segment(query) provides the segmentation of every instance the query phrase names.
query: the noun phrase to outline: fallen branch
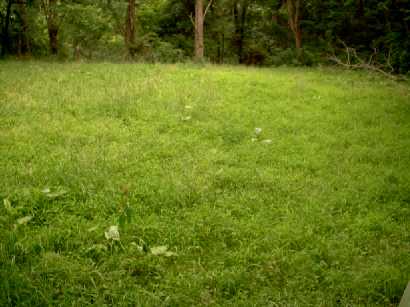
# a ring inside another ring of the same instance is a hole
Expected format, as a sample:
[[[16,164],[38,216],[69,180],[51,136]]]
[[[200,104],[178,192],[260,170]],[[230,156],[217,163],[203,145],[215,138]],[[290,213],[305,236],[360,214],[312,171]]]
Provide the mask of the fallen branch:
[[[375,47],[372,54],[367,61],[365,60],[358,55],[356,49],[346,46],[345,42],[341,41],[345,49],[346,55],[346,60],[344,61],[342,60],[334,54],[328,59],[339,65],[344,67],[348,69],[359,69],[373,71],[381,74],[391,79],[396,80],[405,80],[404,76],[394,75],[394,69],[391,64],[391,53],[390,49],[386,58],[385,64],[381,64],[376,62],[376,58],[378,54],[378,51]]]

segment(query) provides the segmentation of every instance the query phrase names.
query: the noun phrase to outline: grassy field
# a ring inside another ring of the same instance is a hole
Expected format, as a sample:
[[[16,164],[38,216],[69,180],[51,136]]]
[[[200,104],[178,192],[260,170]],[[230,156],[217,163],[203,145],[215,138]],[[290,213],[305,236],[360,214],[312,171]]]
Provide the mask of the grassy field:
[[[327,69],[264,69],[181,65],[69,64],[0,62],[0,305],[37,306],[131,305],[138,306],[396,306],[410,277],[410,86],[405,83],[395,83],[374,75]]]

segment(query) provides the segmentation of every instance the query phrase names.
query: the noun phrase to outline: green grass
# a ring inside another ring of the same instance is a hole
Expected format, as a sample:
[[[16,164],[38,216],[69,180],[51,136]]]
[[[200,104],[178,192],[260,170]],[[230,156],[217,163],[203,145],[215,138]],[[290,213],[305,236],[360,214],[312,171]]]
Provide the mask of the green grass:
[[[180,65],[68,64],[0,62],[0,305],[38,306],[55,305],[72,306],[99,305],[170,306],[396,306],[410,277],[410,86],[405,83],[395,83],[374,75],[327,69],[265,69]],[[104,234],[111,225],[119,225],[120,241],[108,240]],[[154,255],[150,249],[163,245],[176,255],[166,254]],[[256,141],[254,132],[257,127],[264,129]]]

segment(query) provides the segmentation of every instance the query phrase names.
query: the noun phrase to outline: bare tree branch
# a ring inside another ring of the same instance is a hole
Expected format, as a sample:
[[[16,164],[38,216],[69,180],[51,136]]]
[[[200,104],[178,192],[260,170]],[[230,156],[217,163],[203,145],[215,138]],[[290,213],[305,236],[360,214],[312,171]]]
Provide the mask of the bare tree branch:
[[[375,48],[373,49],[373,53],[367,61],[360,57],[357,53],[356,49],[347,46],[346,43],[340,40],[343,45],[345,49],[346,55],[346,61],[342,60],[334,54],[329,57],[329,59],[339,65],[344,67],[348,69],[362,69],[377,72],[391,79],[396,80],[404,80],[405,78],[401,76],[393,75],[394,69],[391,64],[390,60],[391,56],[391,50],[389,50],[386,60],[386,64],[382,64],[375,62],[379,51]]]
[[[207,14],[209,9],[211,6],[213,2],[213,0],[209,0],[209,1],[204,13],[204,18],[205,18]]]
[[[190,20],[194,27],[195,29],[196,27],[195,23],[192,12],[189,16]]]

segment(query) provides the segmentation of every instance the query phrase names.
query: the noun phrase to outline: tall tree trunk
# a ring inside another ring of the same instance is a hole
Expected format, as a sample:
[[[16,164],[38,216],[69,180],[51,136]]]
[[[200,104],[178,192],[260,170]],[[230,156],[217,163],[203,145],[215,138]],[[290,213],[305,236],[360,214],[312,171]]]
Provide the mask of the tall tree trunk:
[[[76,61],[79,61],[81,57],[81,47],[79,42],[76,42],[74,47],[73,56]]]
[[[297,32],[295,34],[295,42],[296,50],[297,48],[298,52],[300,52],[302,47],[302,37],[300,28],[298,28]]]
[[[243,3],[239,2],[234,3],[234,11],[233,9],[234,17],[235,32],[234,39],[237,50],[237,52],[239,63],[243,63],[245,62],[245,58],[243,52],[243,48],[245,36],[246,17],[247,15],[248,2],[246,1],[241,2]]]
[[[223,32],[222,34],[220,34],[218,46],[218,54],[217,59],[218,57],[218,62],[219,64],[223,64],[224,62],[224,58],[225,48],[224,43],[225,45],[225,36]]]
[[[48,30],[49,37],[50,53],[54,55],[58,54],[58,28],[56,27],[50,27]]]
[[[126,17],[125,34],[125,43],[128,50],[128,53],[131,58],[133,58],[135,54],[135,3],[136,5],[135,0],[128,0],[128,4]]]
[[[45,16],[46,18],[48,31],[49,41],[49,46],[51,54],[56,55],[58,52],[58,35],[59,29],[57,13],[56,8],[57,10],[57,0],[43,0],[42,3],[43,8],[45,12]]]
[[[287,7],[288,11],[289,25],[294,35],[295,43],[296,48],[298,53],[298,56],[301,56],[302,48],[302,35],[300,25],[300,18],[301,0],[287,0]]]
[[[31,53],[30,41],[29,40],[27,14],[26,6],[26,2],[18,2],[18,7],[21,24],[21,54],[27,54]]]
[[[1,53],[3,57],[7,52],[11,51],[10,50],[9,27],[11,14],[11,10],[12,0],[8,0],[7,4],[6,13],[2,36],[2,49]]]
[[[195,5],[195,25],[194,23],[195,29],[195,59],[199,61],[203,59],[204,55],[204,19],[203,4],[203,0],[196,0]]]
[[[240,31],[240,56],[240,63],[244,63],[245,61],[244,55],[243,52],[243,48],[245,36],[245,28],[248,4],[247,1],[244,1],[243,6],[241,12]]]
[[[364,4],[364,0],[358,0],[358,6],[356,14],[358,18],[364,17],[364,12],[365,8]]]

